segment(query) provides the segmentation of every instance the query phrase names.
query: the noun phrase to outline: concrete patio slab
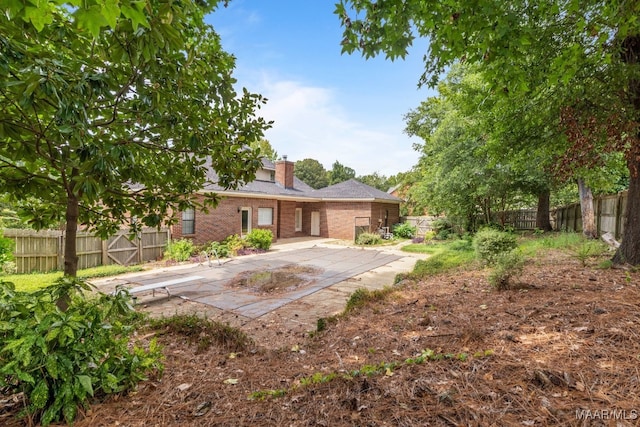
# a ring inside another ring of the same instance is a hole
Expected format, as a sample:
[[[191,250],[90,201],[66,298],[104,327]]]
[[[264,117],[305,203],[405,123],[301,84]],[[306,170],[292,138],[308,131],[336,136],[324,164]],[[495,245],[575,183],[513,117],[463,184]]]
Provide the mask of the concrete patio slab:
[[[329,316],[342,309],[350,294],[359,288],[378,289],[392,284],[396,274],[411,271],[418,257],[400,251],[395,247],[370,249],[333,244],[327,239],[306,239],[301,241],[279,242],[268,253],[237,257],[217,262],[176,266],[94,282],[103,292],[110,292],[117,286],[136,287],[198,275],[203,278],[171,286],[171,297],[160,295],[140,295],[138,303],[150,307],[156,307],[170,315],[179,311],[180,301],[190,301],[204,305],[209,316],[234,320],[234,323],[246,324],[257,319],[266,319],[285,308],[296,311],[295,318],[301,324],[314,324],[318,317]],[[318,270],[309,282],[299,287],[270,294],[260,293],[246,287],[231,286],[239,274],[277,269],[291,264],[314,268]]]

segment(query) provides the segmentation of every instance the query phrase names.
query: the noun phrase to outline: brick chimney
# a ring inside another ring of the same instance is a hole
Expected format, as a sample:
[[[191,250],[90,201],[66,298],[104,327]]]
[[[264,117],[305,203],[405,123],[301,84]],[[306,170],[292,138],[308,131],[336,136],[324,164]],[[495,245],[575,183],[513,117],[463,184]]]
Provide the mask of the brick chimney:
[[[293,188],[294,168],[294,163],[287,160],[287,156],[283,155],[283,160],[276,161],[275,164],[276,171],[275,178],[276,182],[280,184],[286,188]]]

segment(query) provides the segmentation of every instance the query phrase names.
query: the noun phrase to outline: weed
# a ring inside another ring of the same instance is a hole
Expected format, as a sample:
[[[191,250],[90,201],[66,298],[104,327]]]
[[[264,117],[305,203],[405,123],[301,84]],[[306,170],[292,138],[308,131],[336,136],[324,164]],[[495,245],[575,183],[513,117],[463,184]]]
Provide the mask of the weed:
[[[281,389],[275,390],[264,390],[251,393],[248,397],[249,400],[264,400],[269,397],[273,397],[275,398],[284,396],[287,394],[287,390]]]
[[[352,370],[345,374],[331,373],[326,374],[318,372],[308,377],[304,377],[300,379],[300,386],[305,387],[329,382],[339,378],[350,380],[362,376],[369,377],[380,375],[392,376],[394,371],[408,365],[422,364],[428,361],[436,361],[449,360],[463,362],[468,361],[471,356],[467,353],[463,352],[459,353],[440,353],[430,349],[425,349],[420,354],[413,358],[409,358],[402,362],[381,362],[377,364],[369,364],[361,366],[359,369]],[[264,390],[251,393],[248,397],[251,400],[263,400],[268,397],[278,397],[286,395],[288,390]],[[474,353],[473,357],[478,359],[492,356],[494,354],[493,350],[478,351]]]
[[[176,334],[185,336],[189,343],[196,345],[198,352],[203,352],[207,350],[212,346],[216,344],[236,352],[247,350],[253,343],[250,337],[242,331],[227,324],[212,321],[194,314],[182,314],[158,319],[149,319],[149,325],[151,328],[167,334]]]
[[[343,313],[347,314],[365,305],[370,302],[382,300],[395,290],[389,287],[386,287],[380,290],[368,290],[364,288],[359,288],[354,291],[349,298],[347,302]]]
[[[327,324],[327,322],[325,318],[319,318],[317,321],[316,331],[319,332],[326,330]]]
[[[602,269],[609,269],[613,268],[614,264],[612,260],[611,259],[607,259],[602,261],[598,264],[597,268]]]
[[[600,242],[596,241],[586,241],[570,249],[574,257],[578,259],[583,267],[587,266],[587,262],[590,258],[599,256],[603,254],[607,249],[606,245]]]

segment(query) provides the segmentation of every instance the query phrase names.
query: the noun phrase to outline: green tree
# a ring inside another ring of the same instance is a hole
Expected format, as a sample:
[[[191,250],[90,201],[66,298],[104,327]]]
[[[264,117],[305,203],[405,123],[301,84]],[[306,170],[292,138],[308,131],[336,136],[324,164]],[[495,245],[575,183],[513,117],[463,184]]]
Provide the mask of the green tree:
[[[475,70],[459,66],[453,68],[444,81],[438,85],[439,96],[428,99],[405,117],[407,124],[406,133],[423,138],[425,143],[416,147],[422,154],[418,167],[421,177],[417,180],[409,194],[411,200],[423,199],[422,203],[432,211],[444,213],[464,228],[473,229],[478,215],[485,224],[500,219],[497,213],[513,208],[528,207],[533,202],[532,194],[537,196],[545,182],[539,163],[522,161],[513,149],[514,144],[496,144],[496,138],[500,141],[509,136],[504,134],[497,138],[495,134],[496,124],[493,120],[486,120],[497,115],[495,100],[481,74]],[[549,210],[548,203],[544,209],[548,224]],[[503,152],[509,152],[510,156],[504,156]],[[531,157],[529,153],[523,157]]]
[[[263,98],[244,90],[238,95],[233,86],[234,57],[222,50],[219,37],[202,19],[218,2],[151,0],[141,1],[77,1],[39,1],[37,9],[22,1],[2,2],[0,18],[0,185],[12,198],[12,203],[23,201],[20,211],[36,229],[64,220],[66,228],[64,274],[73,277],[77,270],[76,231],[81,223],[105,237],[128,222],[134,233],[141,226],[158,226],[173,212],[200,205],[194,194],[207,182],[206,170],[209,164],[218,172],[220,185],[229,188],[253,179],[260,162],[258,153],[245,147],[261,138],[269,124],[254,115]],[[208,194],[201,207],[213,206],[219,198]]]
[[[329,182],[327,172],[321,163],[314,159],[307,158],[302,160],[296,161],[294,169],[294,175],[309,186],[315,189],[327,187]]]
[[[278,158],[278,153],[273,148],[269,141],[265,139],[261,139],[251,143],[250,146],[253,150],[259,150],[261,156],[265,157],[272,161],[276,161]]]
[[[358,176],[356,179],[361,182],[370,186],[386,192],[393,186],[389,183],[389,179],[386,176],[382,175],[375,171],[374,173],[362,176]]]
[[[434,86],[443,72],[457,61],[480,64],[493,90],[508,97],[527,95],[531,100],[542,99],[551,87],[563,96],[554,98],[560,106],[570,108],[578,120],[579,128],[588,129],[590,124],[597,123],[584,138],[574,132],[567,135],[575,153],[589,153],[593,159],[598,152],[624,152],[630,177],[626,220],[622,242],[613,261],[640,264],[640,142],[637,118],[640,112],[640,22],[637,18],[640,8],[638,2],[605,2],[594,0],[581,1],[575,0],[541,2],[484,0],[478,4],[457,0],[442,2],[437,1],[407,0],[400,3],[365,0],[342,0],[335,8],[344,26],[343,52],[351,53],[359,49],[366,58],[383,52],[391,59],[405,56],[415,36],[429,39],[429,49],[425,56],[425,70],[419,81]],[[584,157],[568,156],[567,161],[576,164],[586,164]]]
[[[332,166],[332,169],[328,173],[328,177],[329,185],[333,185],[342,182],[355,178],[356,174],[354,170],[348,166],[342,165],[339,161],[335,161]]]

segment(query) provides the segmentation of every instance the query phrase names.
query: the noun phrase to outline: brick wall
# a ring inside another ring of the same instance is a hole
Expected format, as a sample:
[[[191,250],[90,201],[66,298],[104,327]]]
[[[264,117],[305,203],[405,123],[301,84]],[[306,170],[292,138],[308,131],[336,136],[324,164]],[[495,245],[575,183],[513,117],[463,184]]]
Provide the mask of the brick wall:
[[[189,238],[196,244],[204,244],[214,241],[222,241],[228,236],[234,234],[241,235],[241,213],[237,208],[251,208],[251,223],[252,229],[258,228],[271,230],[274,236],[274,242],[277,238],[276,231],[276,227],[278,215],[277,204],[276,200],[229,197],[221,200],[218,206],[214,209],[210,209],[208,213],[196,210],[195,217],[195,233],[191,235],[182,235],[181,213],[178,213],[178,223],[172,226],[172,239]],[[273,224],[270,226],[258,226],[258,208],[273,208]]]
[[[309,231],[305,232],[305,210],[309,210],[309,203],[302,203],[291,201],[280,201],[278,204],[278,238],[288,238],[305,236],[309,236],[310,226],[311,225],[307,224]],[[295,212],[296,208],[303,208],[303,230],[298,232],[295,231]],[[308,215],[310,221],[310,212]]]
[[[179,222],[172,226],[172,239],[179,239],[183,237],[191,239],[197,244],[204,244],[214,241],[222,241],[228,236],[234,234],[241,234],[241,213],[237,208],[251,208],[251,224],[253,229],[258,228],[270,229],[274,236],[274,241],[279,238],[289,238],[311,235],[311,212],[320,211],[320,237],[353,240],[355,235],[356,217],[370,218],[372,231],[378,228],[378,224],[391,227],[400,221],[399,205],[394,203],[344,202],[325,202],[313,203],[309,202],[279,201],[267,199],[258,199],[234,197],[223,198],[216,209],[211,209],[208,215],[198,210],[195,214],[195,234],[182,236],[181,213],[178,213]],[[258,208],[273,208],[273,224],[269,226],[258,226]],[[295,208],[302,208],[302,231],[295,232]]]
[[[381,225],[390,227],[399,222],[400,217],[399,212],[399,205],[394,203],[347,202],[325,202],[321,214],[321,236],[341,239],[352,240],[355,238],[355,234],[356,218],[370,218],[372,230],[376,230],[381,219]],[[358,225],[362,224],[363,219]]]
[[[286,188],[293,188],[294,176],[294,163],[285,159],[285,160],[276,161],[275,164],[276,170],[275,175],[275,179],[277,183],[279,183]]]

